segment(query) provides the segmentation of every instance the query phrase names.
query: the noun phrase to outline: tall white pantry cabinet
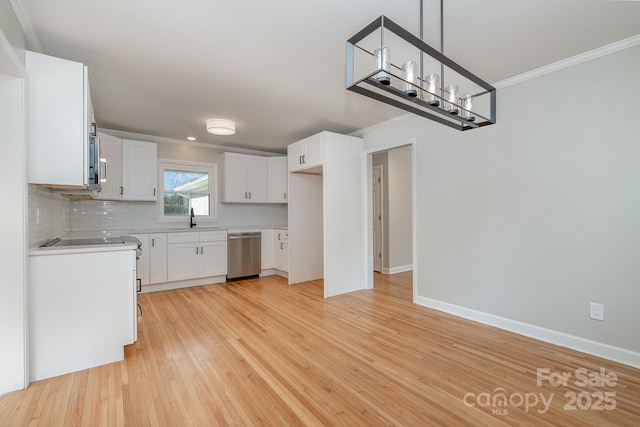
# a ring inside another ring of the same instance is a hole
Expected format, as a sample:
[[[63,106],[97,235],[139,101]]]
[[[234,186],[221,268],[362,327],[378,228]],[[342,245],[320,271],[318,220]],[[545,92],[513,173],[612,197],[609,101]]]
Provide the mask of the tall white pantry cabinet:
[[[289,184],[289,284],[324,278],[324,296],[328,297],[366,288],[365,226],[362,220],[364,213],[365,181],[362,139],[330,132],[322,132],[288,146]]]

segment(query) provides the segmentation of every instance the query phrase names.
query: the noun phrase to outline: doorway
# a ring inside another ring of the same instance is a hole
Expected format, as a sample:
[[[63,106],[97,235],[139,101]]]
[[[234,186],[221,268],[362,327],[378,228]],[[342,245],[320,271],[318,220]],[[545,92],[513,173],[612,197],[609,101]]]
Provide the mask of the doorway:
[[[368,250],[369,267],[368,272],[368,288],[374,288],[374,274],[390,275],[400,273],[413,277],[413,283],[417,283],[417,269],[414,261],[416,257],[415,182],[415,155],[414,138],[387,145],[366,150],[368,193],[366,210],[369,241]],[[417,293],[416,286],[412,285],[414,302]]]

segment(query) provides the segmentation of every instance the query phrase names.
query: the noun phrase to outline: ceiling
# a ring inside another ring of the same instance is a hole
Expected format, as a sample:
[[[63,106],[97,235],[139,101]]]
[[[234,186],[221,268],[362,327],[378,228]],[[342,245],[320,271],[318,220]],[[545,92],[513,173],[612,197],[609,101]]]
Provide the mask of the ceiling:
[[[323,130],[349,133],[401,115],[405,112],[345,90],[345,41],[381,14],[388,17],[418,36],[420,0],[326,0],[311,2],[295,0],[135,0],[11,0],[22,6],[44,53],[81,62],[89,66],[92,98],[98,127],[184,140],[189,135],[204,143],[282,152],[289,143]],[[543,0],[445,0],[445,54],[490,84],[640,33],[640,1]],[[439,47],[439,0],[425,0],[425,42]],[[207,118],[225,118],[237,121],[237,133],[232,136],[213,136],[204,131]]]

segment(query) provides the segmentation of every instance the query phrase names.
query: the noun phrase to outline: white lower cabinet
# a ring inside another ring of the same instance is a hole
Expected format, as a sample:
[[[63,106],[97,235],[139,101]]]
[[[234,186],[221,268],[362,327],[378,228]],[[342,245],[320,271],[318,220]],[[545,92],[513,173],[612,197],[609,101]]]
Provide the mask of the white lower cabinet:
[[[169,233],[167,240],[167,281],[171,282],[206,277],[226,275],[227,271],[227,231],[212,231],[210,232],[197,232]]]
[[[284,273],[288,273],[289,257],[289,253],[288,230],[278,229],[261,229],[261,268],[265,275],[272,274],[276,274],[287,277]]]
[[[141,285],[143,286],[167,282],[167,233],[159,233],[157,234],[137,234],[133,236],[139,239],[142,243],[142,256],[137,262],[138,277],[141,281]]]
[[[123,360],[124,355],[123,346],[137,341],[136,289],[135,282],[136,274],[135,247],[110,251],[97,250],[90,253],[92,249],[69,253],[63,251],[41,252],[30,257],[30,282],[29,297],[30,305],[29,324],[30,346],[30,381],[36,381],[105,364]]]
[[[288,231],[282,230],[275,230],[274,247],[274,254],[275,268],[282,271],[288,272],[289,268],[289,259],[288,255],[289,251],[289,246]]]

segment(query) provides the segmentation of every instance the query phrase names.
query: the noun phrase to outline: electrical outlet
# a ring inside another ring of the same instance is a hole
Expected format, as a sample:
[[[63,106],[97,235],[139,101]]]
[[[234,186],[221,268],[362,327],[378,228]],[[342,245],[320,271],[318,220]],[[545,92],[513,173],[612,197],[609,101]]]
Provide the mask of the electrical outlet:
[[[590,318],[596,320],[600,320],[600,321],[604,320],[604,306],[603,304],[595,303],[590,303]]]

